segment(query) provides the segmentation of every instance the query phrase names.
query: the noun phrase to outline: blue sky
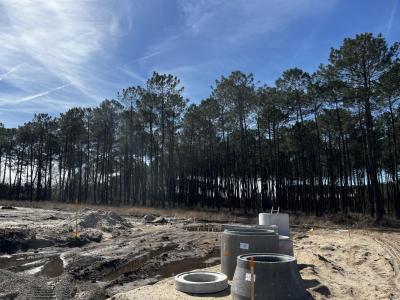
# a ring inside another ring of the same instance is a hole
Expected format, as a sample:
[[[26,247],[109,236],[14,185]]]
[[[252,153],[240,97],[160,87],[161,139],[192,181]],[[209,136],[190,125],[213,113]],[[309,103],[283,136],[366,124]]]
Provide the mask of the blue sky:
[[[272,85],[284,70],[296,66],[312,73],[319,64],[327,62],[330,48],[339,46],[344,38],[363,32],[383,33],[389,43],[400,40],[400,0],[172,0],[0,0],[0,121],[8,127],[18,126],[32,119],[34,113],[45,112],[55,116],[73,106],[94,106],[106,98],[115,98],[117,92],[126,87],[143,84],[153,71],[173,74],[179,77],[185,89],[184,94],[190,101],[197,102],[208,96],[216,79],[235,70],[254,73],[256,80]]]

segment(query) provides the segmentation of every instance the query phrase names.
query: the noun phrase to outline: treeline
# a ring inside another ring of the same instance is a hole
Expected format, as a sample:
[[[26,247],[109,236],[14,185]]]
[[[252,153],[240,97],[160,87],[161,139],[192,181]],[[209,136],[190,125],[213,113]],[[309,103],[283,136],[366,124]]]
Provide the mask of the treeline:
[[[216,81],[209,97],[198,104],[190,104],[182,95],[183,90],[177,77],[154,73],[144,86],[130,87],[119,93],[116,100],[105,100],[96,108],[72,108],[57,118],[44,114],[36,114],[32,121],[17,128],[0,128],[0,194],[2,198],[109,204],[114,205],[140,205],[166,207],[196,207],[241,209],[247,212],[269,209],[271,206],[317,214],[358,212],[372,215],[379,219],[386,213],[400,217],[399,171],[400,79],[399,44],[388,45],[384,37],[367,33],[345,39],[339,49],[331,49],[329,62],[311,74],[296,68],[285,70],[274,86],[260,86],[251,75],[236,71]]]

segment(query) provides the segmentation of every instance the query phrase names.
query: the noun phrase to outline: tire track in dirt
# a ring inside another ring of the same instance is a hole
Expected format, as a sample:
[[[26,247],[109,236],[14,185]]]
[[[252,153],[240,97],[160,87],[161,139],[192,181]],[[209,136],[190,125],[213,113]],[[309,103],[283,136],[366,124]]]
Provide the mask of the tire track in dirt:
[[[386,253],[392,258],[389,262],[393,270],[394,275],[390,278],[393,286],[393,290],[399,293],[398,296],[400,296],[400,294],[398,291],[400,291],[400,248],[395,242],[391,241],[388,239],[383,237],[382,233],[380,236],[375,236],[374,239],[377,243],[381,245]],[[392,298],[390,299],[394,299],[396,298]]]

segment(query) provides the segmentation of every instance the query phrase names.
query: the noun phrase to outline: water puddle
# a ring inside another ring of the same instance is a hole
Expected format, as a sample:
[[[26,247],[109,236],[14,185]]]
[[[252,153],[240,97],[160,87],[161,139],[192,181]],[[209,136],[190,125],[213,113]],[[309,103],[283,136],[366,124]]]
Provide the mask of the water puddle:
[[[5,255],[0,257],[0,268],[2,269],[6,269],[11,271],[18,272],[24,271],[31,268],[36,262],[41,260],[43,256],[38,256],[34,254],[25,253],[23,254]]]
[[[64,267],[63,260],[59,257],[61,256],[54,256],[44,265],[41,271],[41,274],[43,274],[50,278],[58,277],[59,276],[63,273],[64,269]]]
[[[10,255],[6,255],[0,256],[0,268],[8,270],[15,272],[24,272],[30,274],[38,274],[43,275],[49,278],[53,278],[59,276],[63,273],[64,269],[64,265],[63,261],[58,254],[52,253],[35,253],[21,253]]]

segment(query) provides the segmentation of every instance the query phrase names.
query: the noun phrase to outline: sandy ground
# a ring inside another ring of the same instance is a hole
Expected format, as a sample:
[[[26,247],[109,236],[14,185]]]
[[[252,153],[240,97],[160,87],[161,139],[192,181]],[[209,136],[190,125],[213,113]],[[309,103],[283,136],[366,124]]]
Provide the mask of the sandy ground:
[[[338,230],[319,229],[310,231],[294,233],[295,247],[295,255],[298,261],[300,272],[308,290],[314,299],[400,299],[400,277],[399,273],[400,261],[400,236],[398,232],[385,232],[361,230]],[[128,292],[115,295],[112,299],[118,300],[149,299],[158,300],[177,299],[182,300],[199,299],[199,295],[188,295],[175,290],[173,278],[169,278],[152,285],[138,288]],[[230,299],[229,290],[216,295],[205,295],[200,299]],[[208,270],[219,271],[220,266],[216,266]]]
[[[227,290],[215,294],[209,295],[191,295],[178,291],[174,287],[174,282],[173,277],[166,279],[161,281],[153,285],[149,285],[138,288],[125,293],[120,293],[109,299],[112,300],[137,300],[141,299],[146,300],[165,300],[167,299],[186,300],[203,299],[201,300],[219,299],[223,300],[227,299],[231,299],[230,292],[230,285]],[[209,268],[203,269],[204,270],[220,272],[220,265]]]
[[[229,289],[216,295],[188,295],[174,290],[172,275],[185,271],[204,268],[219,271],[219,240],[217,230],[220,224],[210,222],[198,223],[191,219],[167,217],[159,223],[147,223],[138,217],[125,216],[121,220],[118,215],[90,210],[81,211],[79,217],[82,222],[80,244],[71,243],[75,211],[18,207],[14,210],[0,210],[0,282],[0,298],[11,299],[32,299],[35,291],[52,295],[57,299],[113,299],[118,300],[141,299],[231,299]],[[318,228],[309,225],[292,227],[295,252],[301,275],[309,292],[314,299],[400,299],[400,232],[395,230],[369,229],[353,229],[342,226],[324,228],[323,223]],[[7,248],[11,239],[13,248]],[[96,223],[97,217],[102,222]],[[6,248],[11,251],[5,253]]]

